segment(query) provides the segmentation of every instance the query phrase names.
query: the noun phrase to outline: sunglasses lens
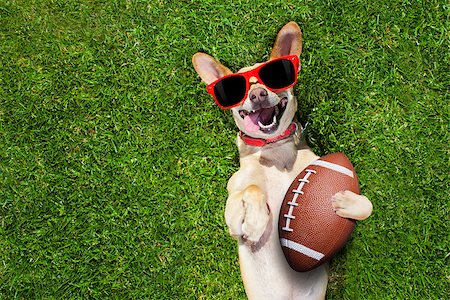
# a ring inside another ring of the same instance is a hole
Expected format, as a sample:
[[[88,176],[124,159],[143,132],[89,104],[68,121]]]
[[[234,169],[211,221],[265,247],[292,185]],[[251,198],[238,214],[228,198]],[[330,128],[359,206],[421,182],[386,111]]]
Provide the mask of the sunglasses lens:
[[[244,98],[246,91],[246,81],[245,77],[241,76],[231,76],[223,79],[215,84],[214,89],[214,93],[217,100],[221,106],[225,107],[230,107],[237,104]]]
[[[285,88],[290,85],[294,83],[296,78],[296,73],[295,68],[293,64],[290,60],[286,59],[281,59],[268,63],[259,70],[259,75],[264,84],[269,88],[276,89],[280,89]]]

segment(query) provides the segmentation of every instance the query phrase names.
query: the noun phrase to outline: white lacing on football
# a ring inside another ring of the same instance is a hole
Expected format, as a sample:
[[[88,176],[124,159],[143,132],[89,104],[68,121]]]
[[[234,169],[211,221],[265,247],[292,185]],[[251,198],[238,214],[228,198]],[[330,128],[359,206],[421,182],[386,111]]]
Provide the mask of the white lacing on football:
[[[299,184],[297,188],[292,190],[291,192],[294,193],[294,197],[293,197],[292,201],[288,202],[289,208],[288,213],[283,216],[285,219],[285,226],[282,227],[282,230],[289,232],[293,232],[293,229],[289,227],[290,225],[291,220],[295,220],[295,216],[293,214],[294,207],[298,206],[297,200],[299,196],[305,194],[302,190],[305,184],[309,183],[309,182],[308,178],[312,175],[310,174],[314,174],[318,173],[314,170],[308,169],[305,170],[306,173],[304,177],[298,180]]]

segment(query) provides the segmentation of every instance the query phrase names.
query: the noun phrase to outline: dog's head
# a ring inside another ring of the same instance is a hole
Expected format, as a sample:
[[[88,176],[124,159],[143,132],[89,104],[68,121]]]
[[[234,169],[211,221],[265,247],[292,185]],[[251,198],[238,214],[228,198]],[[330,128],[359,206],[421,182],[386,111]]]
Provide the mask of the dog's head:
[[[292,91],[292,86],[287,89],[272,91],[275,90],[268,87],[256,76],[246,75],[247,85],[246,95],[240,103],[231,109],[235,121],[239,129],[244,133],[253,137],[267,139],[279,135],[285,131],[292,122],[297,108],[297,103]],[[292,55],[299,57],[302,49],[302,37],[301,30],[295,22],[290,22],[283,27],[278,34],[269,60],[271,61],[281,57]],[[229,69],[221,64],[209,55],[202,53],[196,53],[193,57],[193,64],[195,69],[207,86],[228,75],[233,74]],[[248,74],[252,74],[252,71],[263,65],[263,63],[259,63],[249,67],[241,68],[237,73]],[[300,68],[299,60],[298,62],[298,68]]]

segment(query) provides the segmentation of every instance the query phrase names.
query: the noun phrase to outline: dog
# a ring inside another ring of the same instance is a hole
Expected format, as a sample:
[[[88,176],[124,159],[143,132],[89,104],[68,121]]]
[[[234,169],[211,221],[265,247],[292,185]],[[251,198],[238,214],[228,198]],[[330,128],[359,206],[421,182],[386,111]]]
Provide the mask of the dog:
[[[234,73],[210,56],[203,53],[195,53],[192,59],[195,70],[207,85],[207,89],[221,108],[231,110],[235,123],[240,131],[236,141],[239,152],[240,169],[230,177],[227,187],[228,195],[225,211],[225,219],[231,236],[237,239],[238,243],[239,262],[245,290],[249,299],[324,299],[328,281],[328,263],[308,272],[297,272],[290,268],[281,249],[278,233],[278,215],[285,193],[296,176],[308,165],[319,158],[306,144],[301,137],[301,128],[296,121],[297,102],[292,89],[297,80],[297,75],[300,68],[300,55],[302,51],[302,33],[296,22],[290,22],[279,31],[268,62],[246,67]],[[332,206],[338,216],[360,220],[369,217],[372,212],[372,205],[368,198],[346,190],[333,196]]]

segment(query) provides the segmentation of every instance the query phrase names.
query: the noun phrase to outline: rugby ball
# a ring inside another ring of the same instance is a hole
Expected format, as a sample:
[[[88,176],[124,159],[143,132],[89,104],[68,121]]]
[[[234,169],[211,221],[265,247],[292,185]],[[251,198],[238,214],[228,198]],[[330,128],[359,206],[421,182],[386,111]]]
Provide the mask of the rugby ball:
[[[314,269],[332,258],[346,243],[350,237],[356,224],[356,220],[339,217],[335,212],[332,206],[332,195],[347,190],[360,194],[357,176],[351,163],[344,153],[333,153],[320,158],[309,165],[295,178],[285,196],[280,210],[278,227],[281,246],[287,260],[292,269],[300,272],[304,272]]]

